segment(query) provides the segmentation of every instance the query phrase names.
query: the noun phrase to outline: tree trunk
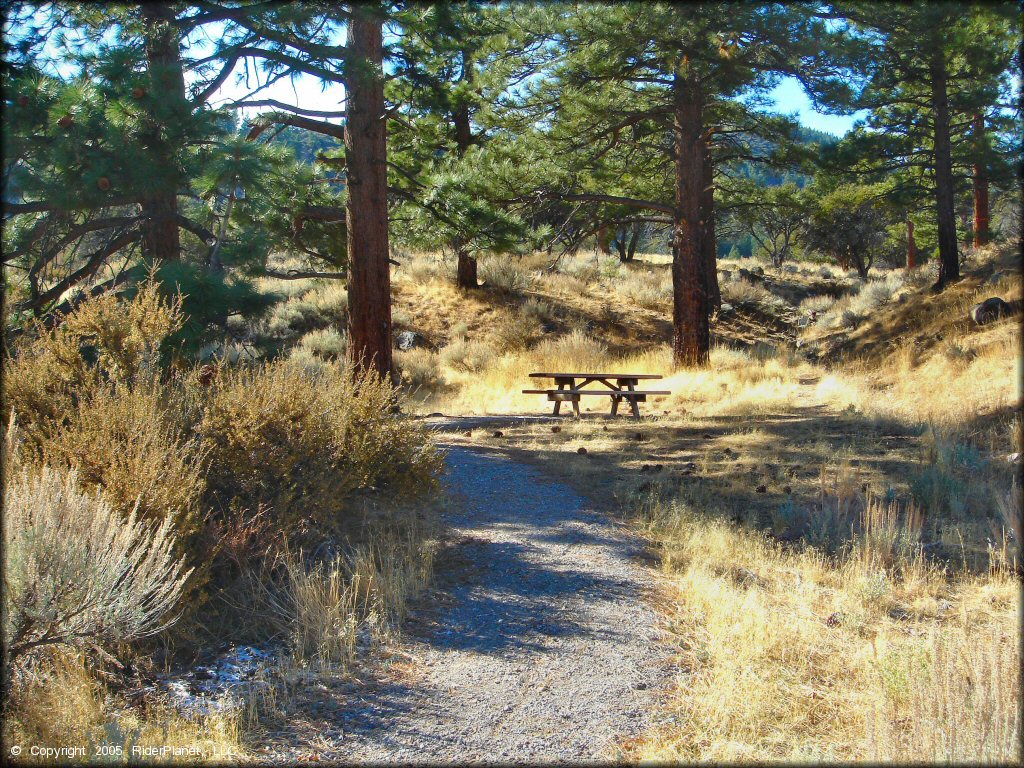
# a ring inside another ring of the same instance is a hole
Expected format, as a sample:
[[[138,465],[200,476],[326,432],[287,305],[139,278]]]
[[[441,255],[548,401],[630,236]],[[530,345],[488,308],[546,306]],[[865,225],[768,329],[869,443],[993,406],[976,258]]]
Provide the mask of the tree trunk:
[[[620,229],[616,228],[615,236],[613,241],[617,251],[620,263],[625,263],[629,261],[629,257],[627,253],[627,245],[626,240],[627,234],[627,230],[625,226]]]
[[[690,75],[677,71],[673,81],[674,122],[675,203],[673,213],[673,258],[672,269],[673,295],[673,362],[676,367],[708,365],[710,350],[709,305],[706,287],[706,271],[702,257],[702,228],[700,224],[704,158],[701,137],[703,117],[699,86]]]
[[[703,160],[703,184],[701,202],[701,220],[702,230],[701,249],[705,280],[705,287],[710,309],[717,309],[721,307],[721,297],[717,274],[717,248],[715,224],[714,183],[714,168],[709,149],[705,138]]]
[[[346,217],[349,270],[348,291],[349,321],[349,357],[361,368],[373,368],[384,378],[392,377],[391,301],[388,234],[386,126],[382,75],[382,22],[369,7],[353,4],[347,43],[352,55],[348,62],[347,97],[347,116],[344,133],[347,164],[347,190]]]
[[[974,246],[979,247],[987,244],[990,240],[989,223],[989,188],[985,157],[986,146],[984,116],[979,113],[974,116],[974,135],[976,146],[976,158],[973,170],[974,214]]]
[[[908,217],[906,222],[907,226],[907,254],[906,267],[909,271],[917,267],[917,251],[916,242],[914,236],[914,225],[911,219]]]
[[[458,158],[463,158],[470,145],[472,139],[469,109],[468,103],[462,102],[453,109],[453,121]],[[457,285],[462,288],[470,289],[478,287],[477,261],[470,253],[460,246],[456,248],[458,261],[457,270]],[[473,81],[473,61],[465,49],[462,53],[463,61],[463,72],[462,79],[468,83]]]
[[[954,204],[954,187],[950,143],[950,123],[947,88],[947,69],[942,45],[936,41],[930,63],[931,94],[934,113],[935,197],[937,210],[939,252],[940,263],[938,280],[935,287],[938,291],[944,288],[948,283],[959,279],[959,261]]]
[[[142,197],[141,204],[144,221],[142,227],[142,248],[144,257],[152,261],[177,261],[180,257],[180,239],[177,218],[177,189],[178,185],[176,151],[162,136],[161,120],[153,117],[144,143],[152,148],[154,166],[157,170],[156,176],[150,180],[151,192]],[[181,119],[186,119],[189,108],[185,95],[185,86],[176,31],[174,11],[169,5],[162,3],[143,3],[140,7],[145,27],[145,47],[151,92],[147,95],[150,103],[176,107]]]
[[[627,261],[633,261],[642,231],[642,225],[634,223],[627,249],[626,258]]]
[[[464,250],[457,251],[457,286],[464,288],[477,288],[479,284],[478,281],[478,266],[477,259]]]

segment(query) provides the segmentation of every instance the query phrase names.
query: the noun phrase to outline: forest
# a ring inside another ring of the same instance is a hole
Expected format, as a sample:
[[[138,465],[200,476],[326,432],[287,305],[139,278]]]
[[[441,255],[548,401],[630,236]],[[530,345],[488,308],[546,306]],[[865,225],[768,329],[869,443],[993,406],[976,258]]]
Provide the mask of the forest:
[[[3,0],[3,384],[2,753],[13,762],[580,762],[1012,762],[1020,758],[1021,486],[1021,15],[1009,2],[270,2],[259,0],[117,3]]]

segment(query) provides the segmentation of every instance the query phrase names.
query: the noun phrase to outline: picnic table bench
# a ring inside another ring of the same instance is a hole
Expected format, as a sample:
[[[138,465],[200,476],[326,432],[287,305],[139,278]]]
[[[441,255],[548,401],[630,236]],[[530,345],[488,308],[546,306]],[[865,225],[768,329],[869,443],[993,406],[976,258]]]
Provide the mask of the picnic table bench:
[[[616,415],[621,401],[625,400],[630,404],[632,415],[636,418],[640,417],[638,402],[646,402],[647,395],[670,395],[669,391],[652,390],[640,391],[635,388],[641,380],[656,380],[664,377],[656,374],[534,372],[530,374],[531,378],[552,378],[557,386],[553,389],[523,389],[524,394],[546,394],[548,400],[554,402],[553,414],[558,416],[562,402],[571,402],[575,416],[580,416],[579,401],[581,396],[608,396],[612,399],[611,414]],[[607,388],[583,389],[592,383],[600,384]]]

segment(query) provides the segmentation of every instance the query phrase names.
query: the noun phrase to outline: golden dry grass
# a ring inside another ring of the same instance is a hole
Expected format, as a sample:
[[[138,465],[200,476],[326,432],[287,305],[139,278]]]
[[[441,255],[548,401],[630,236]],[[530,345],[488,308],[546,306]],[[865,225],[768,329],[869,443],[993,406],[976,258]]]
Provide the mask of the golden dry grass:
[[[11,689],[4,715],[4,744],[9,749],[17,745],[21,750],[20,761],[32,764],[95,764],[105,762],[123,763],[214,764],[243,761],[250,755],[243,741],[240,715],[234,711],[186,716],[165,705],[151,705],[144,714],[99,682],[82,657],[76,654],[56,654],[43,679]],[[84,754],[55,751],[74,747],[84,750]]]

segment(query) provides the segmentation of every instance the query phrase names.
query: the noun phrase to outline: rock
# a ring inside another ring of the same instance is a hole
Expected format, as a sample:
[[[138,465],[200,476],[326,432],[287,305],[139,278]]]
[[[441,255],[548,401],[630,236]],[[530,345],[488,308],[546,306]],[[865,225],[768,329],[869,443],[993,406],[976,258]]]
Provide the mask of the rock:
[[[432,412],[427,415],[427,418],[433,418],[444,417],[444,414],[440,412]]]
[[[496,438],[500,438],[503,437],[503,432],[499,430],[497,430],[492,433],[492,437]]]
[[[555,425],[551,427],[552,434],[553,433],[557,433],[561,432],[561,427],[556,425]]]
[[[1006,462],[1013,464],[1020,464],[1021,462],[1022,455],[1019,451],[1006,455]]]
[[[581,446],[577,450],[577,454],[582,455],[586,455],[588,452],[586,448]]]
[[[835,612],[830,614],[826,621],[826,626],[833,628],[837,627],[841,625],[844,617],[841,612]]]
[[[398,350],[405,351],[421,347],[426,346],[426,342],[423,336],[413,331],[406,330],[397,334],[396,338],[395,345]]]
[[[718,311],[719,314],[722,315],[731,313],[735,311],[733,306],[729,303],[723,302],[720,307]]]
[[[467,437],[471,437],[472,435],[472,431],[470,430],[468,430],[464,432],[463,435]]]
[[[704,433],[701,438],[705,440],[712,439],[712,435],[708,433]]]
[[[984,325],[1002,317],[1011,315],[1011,308],[1005,301],[998,297],[992,297],[980,303],[973,306],[969,313],[969,317],[978,325]]]
[[[799,273],[799,268],[794,265],[785,265],[783,268],[784,271],[789,274],[795,274]]]
[[[762,494],[767,492],[767,487],[764,485],[760,485],[755,488],[756,493]]]

